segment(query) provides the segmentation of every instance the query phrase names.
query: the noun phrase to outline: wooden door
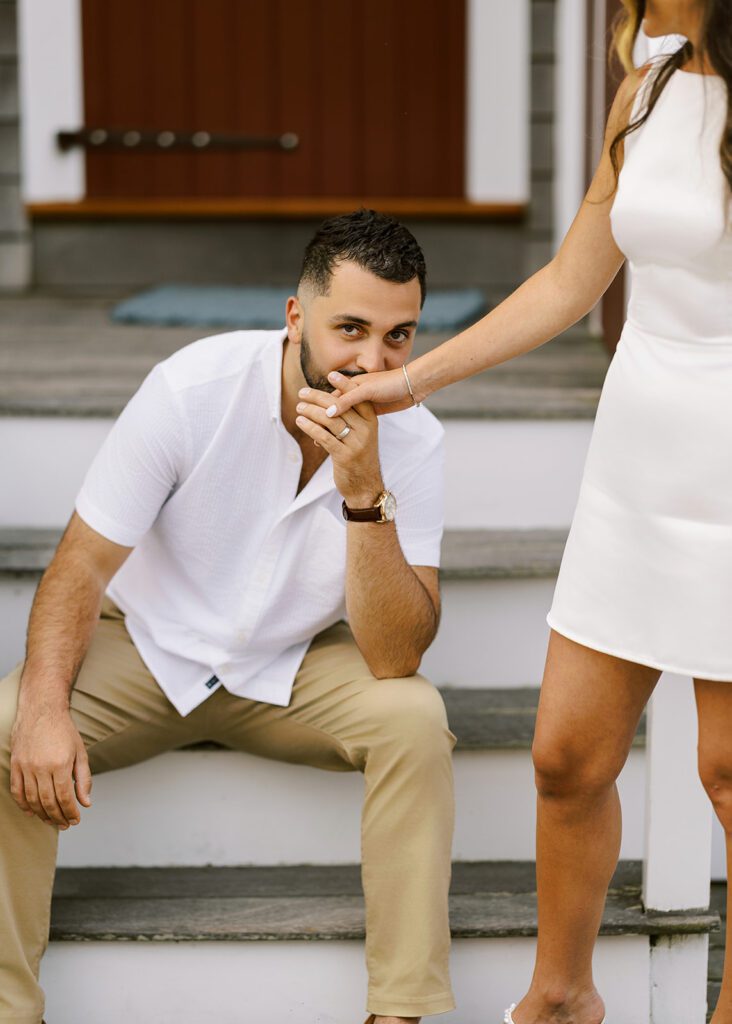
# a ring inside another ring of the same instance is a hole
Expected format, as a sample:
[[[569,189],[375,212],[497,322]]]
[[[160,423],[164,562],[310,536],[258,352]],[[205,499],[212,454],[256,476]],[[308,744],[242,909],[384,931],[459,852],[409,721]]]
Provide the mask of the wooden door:
[[[626,318],[628,275],[625,265],[620,270],[605,294],[602,304],[602,319],[603,335],[606,346],[611,353],[615,352]],[[605,108],[607,117],[619,85],[625,73],[616,58],[606,62],[605,87]],[[615,21],[622,11],[621,0],[606,0],[605,11],[605,37],[609,48]]]
[[[136,144],[130,133],[127,146],[101,144],[87,149],[87,193],[89,197],[130,198],[381,196],[386,197],[462,197],[464,184],[465,54],[465,0],[82,0],[86,128],[173,135],[178,141],[170,147]],[[300,143],[293,150],[179,146],[180,134],[272,137],[294,132]]]

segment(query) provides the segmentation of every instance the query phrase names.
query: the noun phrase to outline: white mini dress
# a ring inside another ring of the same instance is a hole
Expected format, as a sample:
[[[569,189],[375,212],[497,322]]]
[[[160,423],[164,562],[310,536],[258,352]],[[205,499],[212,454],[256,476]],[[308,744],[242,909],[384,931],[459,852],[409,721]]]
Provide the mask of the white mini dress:
[[[644,125],[625,139],[625,158],[611,215],[613,237],[629,261],[632,283],[627,322],[604,384],[579,497],[548,621],[552,629],[582,645],[648,666],[705,679],[732,681],[732,202],[718,152],[728,103],[723,79],[676,70]],[[633,119],[648,99],[648,78],[636,99]]]

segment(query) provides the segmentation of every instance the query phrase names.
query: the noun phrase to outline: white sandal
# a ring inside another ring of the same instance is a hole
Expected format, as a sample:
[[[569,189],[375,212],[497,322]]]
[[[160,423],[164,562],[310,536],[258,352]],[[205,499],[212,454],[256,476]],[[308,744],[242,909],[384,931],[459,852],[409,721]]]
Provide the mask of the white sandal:
[[[505,1011],[504,1015],[503,1024],[515,1024],[512,1014],[516,1007],[518,1005],[514,1003]],[[602,1024],[606,1024],[606,1016],[601,1023]]]

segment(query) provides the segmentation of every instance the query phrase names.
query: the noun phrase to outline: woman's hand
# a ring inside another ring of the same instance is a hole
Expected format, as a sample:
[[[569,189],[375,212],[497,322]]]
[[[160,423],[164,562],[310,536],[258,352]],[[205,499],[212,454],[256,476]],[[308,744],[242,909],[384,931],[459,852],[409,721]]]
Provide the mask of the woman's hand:
[[[377,415],[396,412],[410,407],[414,404],[409,392],[403,371],[399,369],[387,371],[361,374],[351,379],[336,372],[329,374],[328,379],[341,394],[334,397],[327,410],[327,414],[330,418],[340,416],[355,405],[367,401],[372,403]]]

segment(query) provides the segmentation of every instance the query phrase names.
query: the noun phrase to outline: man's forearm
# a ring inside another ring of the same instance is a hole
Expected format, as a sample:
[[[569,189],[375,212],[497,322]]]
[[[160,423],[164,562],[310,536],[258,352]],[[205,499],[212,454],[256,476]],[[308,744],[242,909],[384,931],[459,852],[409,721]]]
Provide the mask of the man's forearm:
[[[93,566],[64,555],[62,551],[57,554],[42,579],[34,600],[29,622],[26,653],[19,699],[19,713],[33,707],[35,712],[40,708],[63,710],[68,709],[70,692],[89,645],[99,616],[105,581]]]
[[[379,677],[410,675],[417,671],[422,655],[434,638],[438,624],[438,614],[430,594],[404,558],[394,524],[349,523],[347,545],[346,604],[352,632],[372,672]]]

